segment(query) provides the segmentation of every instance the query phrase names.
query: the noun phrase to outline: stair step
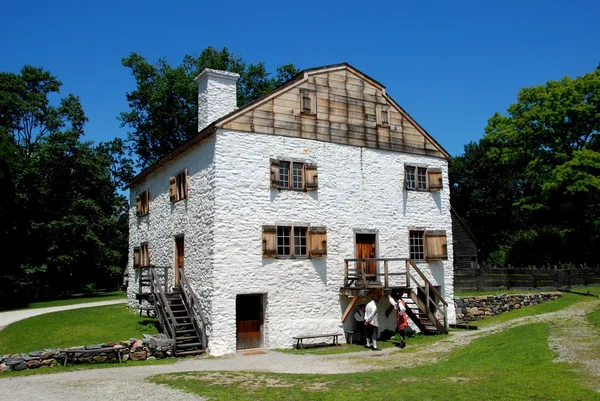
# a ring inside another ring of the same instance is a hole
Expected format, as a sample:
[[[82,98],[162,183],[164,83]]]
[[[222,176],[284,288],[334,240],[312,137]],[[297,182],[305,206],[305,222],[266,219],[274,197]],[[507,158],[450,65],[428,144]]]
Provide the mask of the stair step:
[[[176,347],[179,348],[188,348],[201,347],[202,343],[198,342],[193,342],[195,343],[176,343]]]
[[[188,323],[177,323],[176,322],[175,327],[177,327],[192,326],[194,324],[190,322]]]
[[[178,334],[190,334],[195,333],[195,330],[193,329],[186,329],[182,330],[178,330],[176,331],[175,332],[176,337]]]
[[[191,350],[187,351],[177,352],[176,353],[177,356],[196,355],[203,354],[204,352],[204,350]]]
[[[200,341],[199,337],[196,335],[192,335],[194,336],[186,336],[182,337],[176,336],[176,340],[177,344],[183,343],[198,342]]]
[[[186,316],[175,316],[175,320],[179,321],[180,320],[189,320],[192,318],[188,315],[184,315]]]

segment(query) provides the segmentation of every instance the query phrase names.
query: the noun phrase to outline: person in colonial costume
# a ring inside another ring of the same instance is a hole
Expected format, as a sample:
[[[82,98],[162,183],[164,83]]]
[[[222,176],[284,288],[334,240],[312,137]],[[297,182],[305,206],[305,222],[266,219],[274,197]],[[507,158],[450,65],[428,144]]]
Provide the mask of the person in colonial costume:
[[[404,302],[399,295],[397,300],[390,295],[388,295],[389,301],[396,311],[396,315],[397,331],[401,338],[400,348],[404,348],[406,346],[405,339],[405,330],[408,326],[408,322],[406,312],[406,306],[405,302]]]

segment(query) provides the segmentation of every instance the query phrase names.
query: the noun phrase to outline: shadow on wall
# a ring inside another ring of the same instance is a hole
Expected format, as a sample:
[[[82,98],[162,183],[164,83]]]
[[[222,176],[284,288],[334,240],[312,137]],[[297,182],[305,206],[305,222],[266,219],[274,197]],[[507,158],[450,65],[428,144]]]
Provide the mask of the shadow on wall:
[[[313,258],[312,260],[311,258],[314,268],[322,282],[326,287],[327,283],[327,267],[326,258]]]
[[[429,263],[430,270],[434,281],[433,285],[437,285],[441,287],[441,293],[445,298],[445,287],[444,266],[443,261],[433,261]]]

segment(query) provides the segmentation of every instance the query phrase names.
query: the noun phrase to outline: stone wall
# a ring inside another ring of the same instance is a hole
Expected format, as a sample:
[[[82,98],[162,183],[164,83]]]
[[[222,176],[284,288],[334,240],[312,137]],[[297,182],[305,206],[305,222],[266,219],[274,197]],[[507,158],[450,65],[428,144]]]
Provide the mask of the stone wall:
[[[512,295],[504,294],[493,296],[454,297],[457,323],[461,323],[479,320],[491,316],[497,315],[507,311],[537,304],[556,299],[563,294],[560,292],[546,292],[535,294],[516,294]]]
[[[68,364],[118,362],[118,350],[122,351],[122,361],[133,360],[151,360],[173,356],[173,341],[160,334],[155,336],[145,335],[143,340],[132,339],[124,341],[90,345],[82,347],[75,347],[68,349],[49,349],[27,353],[0,355],[0,372],[11,371],[19,371],[29,369],[35,369],[43,367],[52,367],[63,364],[66,356],[66,350],[75,349],[82,351],[69,355]],[[111,348],[115,351],[108,350],[100,352],[96,350]]]

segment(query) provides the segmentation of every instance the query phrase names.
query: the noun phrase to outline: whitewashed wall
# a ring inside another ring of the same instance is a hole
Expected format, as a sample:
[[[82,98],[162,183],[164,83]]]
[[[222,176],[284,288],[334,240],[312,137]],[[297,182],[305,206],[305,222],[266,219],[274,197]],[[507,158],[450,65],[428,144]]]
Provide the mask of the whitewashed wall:
[[[134,310],[139,306],[134,294],[138,291],[138,272],[133,267],[133,248],[144,242],[149,242],[150,263],[157,266],[171,266],[170,279],[172,283],[175,252],[175,236],[184,235],[185,272],[187,277],[194,286],[207,315],[211,315],[213,282],[212,271],[212,263],[214,244],[213,224],[214,220],[215,173],[214,159],[215,137],[212,136],[187,152],[171,163],[148,176],[144,183],[132,187],[130,191],[129,269],[128,306]],[[172,203],[169,196],[169,178],[187,168],[189,177],[189,190],[187,199]],[[135,215],[135,200],[137,195],[146,189],[150,190],[150,206],[148,215],[140,217]]]
[[[409,229],[446,230],[449,260],[420,265],[435,284],[442,286],[443,294],[449,305],[450,322],[456,320],[453,305],[452,237],[447,162],[443,159],[292,138],[221,130],[217,134],[215,149],[215,179],[213,279],[211,316],[212,333],[209,343],[211,355],[219,355],[236,352],[236,325],[235,306],[237,294],[265,294],[266,303],[265,326],[265,346],[269,348],[291,347],[293,335],[315,332],[341,331],[340,318],[348,301],[338,295],[343,281],[343,258],[354,258],[354,230],[378,230],[378,257],[409,257]],[[262,258],[262,225],[274,225],[302,224],[327,227],[328,253],[327,257],[304,260]],[[270,158],[294,159],[318,164],[319,190],[312,193],[270,189]],[[404,163],[442,167],[444,187],[441,192],[404,191]],[[395,327],[393,314],[386,320],[384,312],[389,304],[385,299],[380,302],[380,330]],[[353,325],[351,316],[347,321],[348,327]],[[199,225],[195,223],[189,229],[196,229]]]

